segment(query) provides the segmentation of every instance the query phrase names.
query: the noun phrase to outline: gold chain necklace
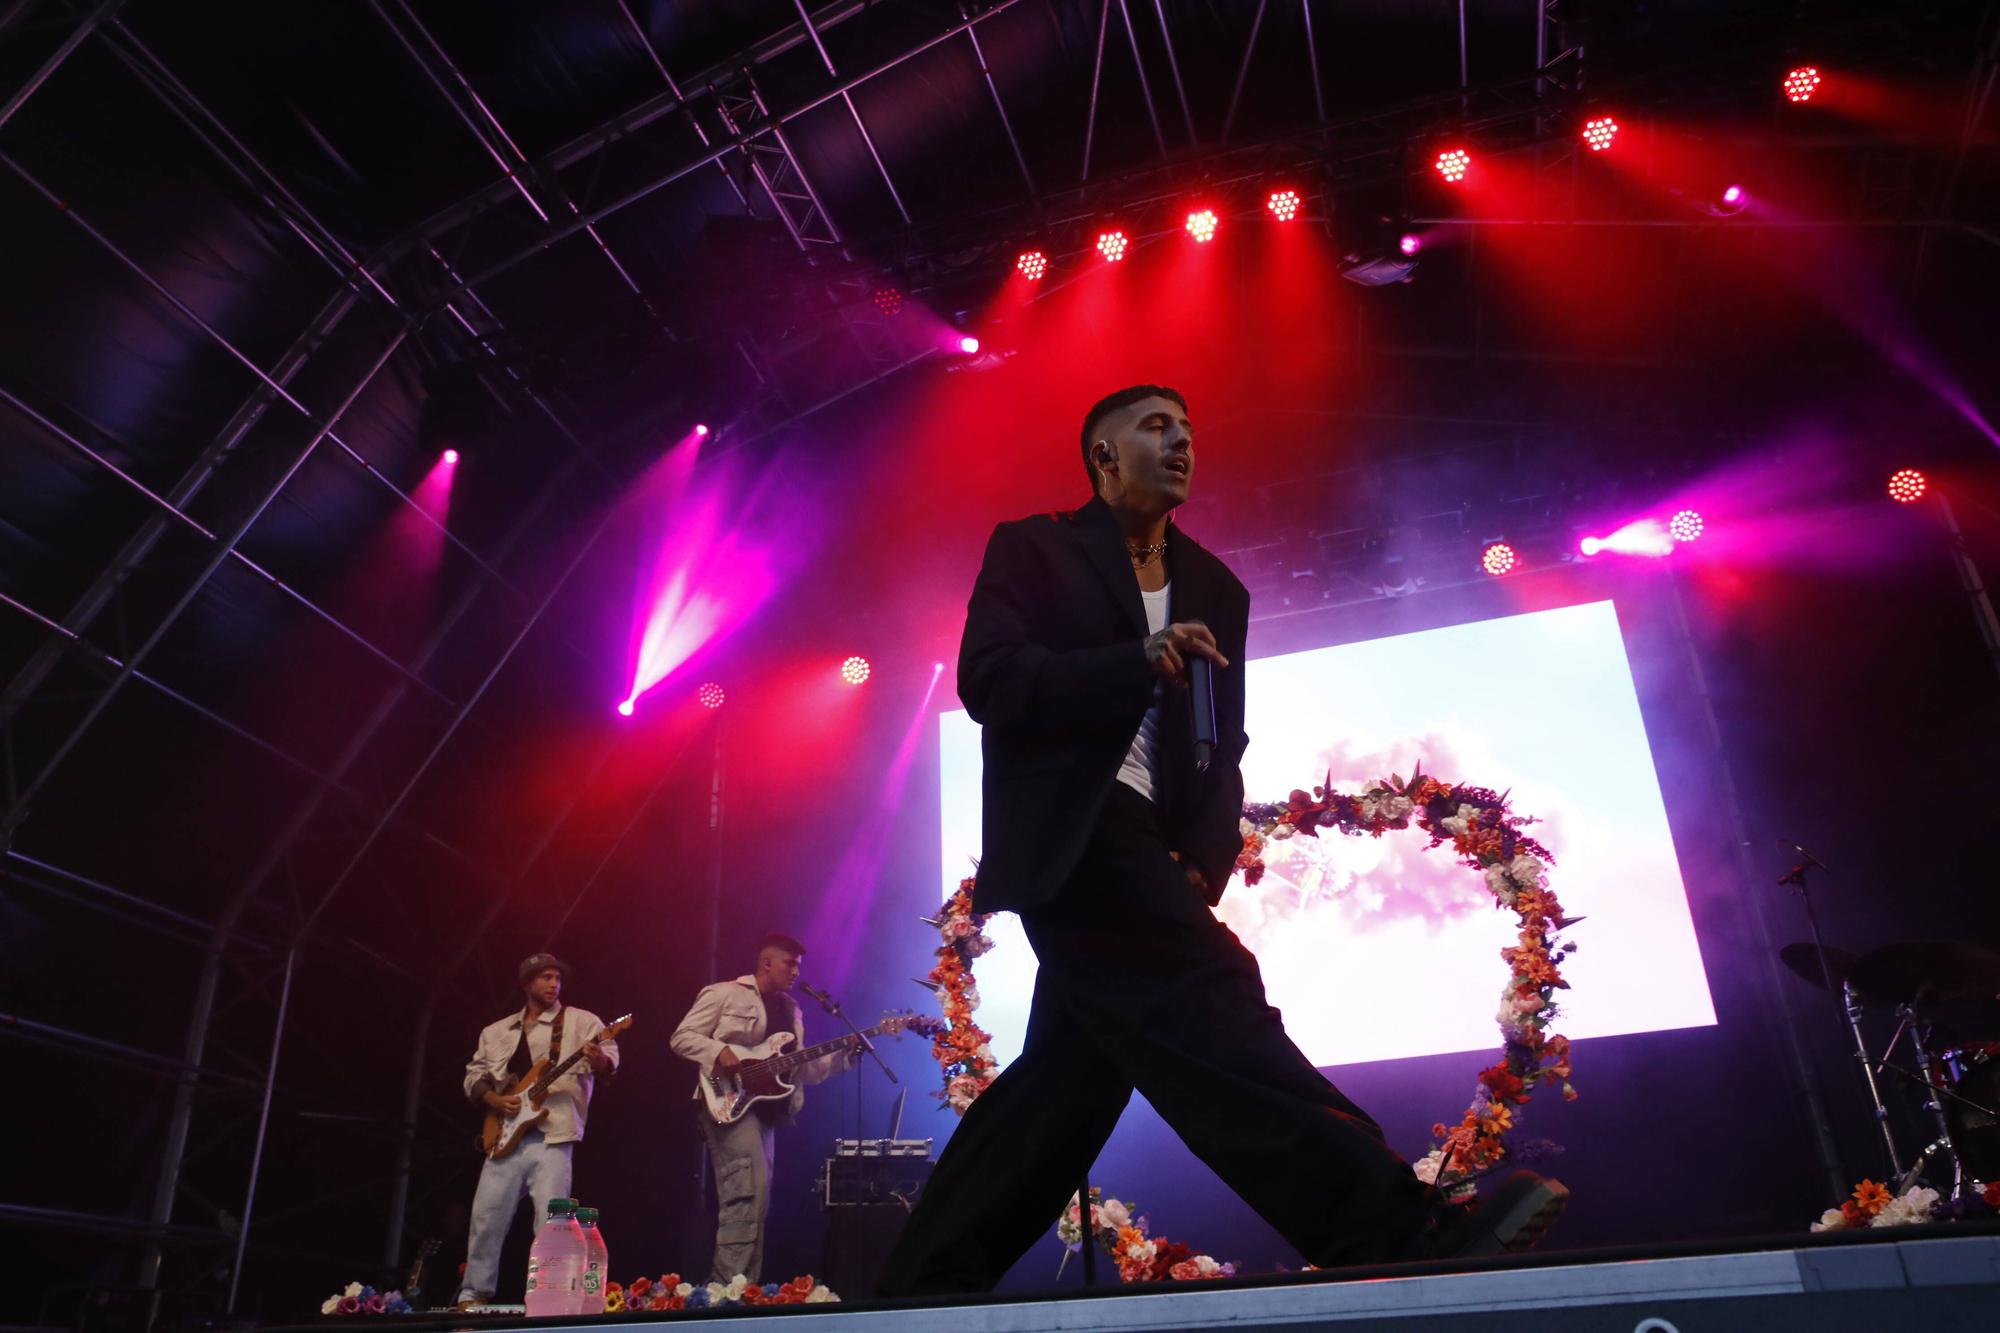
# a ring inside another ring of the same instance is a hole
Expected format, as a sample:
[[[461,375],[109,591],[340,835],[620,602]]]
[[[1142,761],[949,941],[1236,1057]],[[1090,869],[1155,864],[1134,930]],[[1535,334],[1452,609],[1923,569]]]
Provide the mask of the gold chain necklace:
[[[1161,542],[1143,546],[1127,543],[1128,554],[1133,561],[1135,569],[1143,569],[1164,553],[1167,548],[1167,542]]]

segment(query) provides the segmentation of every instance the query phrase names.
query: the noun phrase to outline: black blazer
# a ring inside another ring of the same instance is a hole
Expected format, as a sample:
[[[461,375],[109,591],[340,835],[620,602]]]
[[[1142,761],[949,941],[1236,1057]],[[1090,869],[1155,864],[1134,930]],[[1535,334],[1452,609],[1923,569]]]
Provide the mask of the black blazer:
[[[1159,679],[1147,667],[1143,644],[1147,631],[1143,602],[1115,515],[1096,498],[1081,509],[1003,523],[994,529],[971,597],[958,663],[958,691],[972,718],[983,725],[983,847],[975,894],[980,911],[1019,910],[1052,899],[1079,860]],[[1219,745],[1206,774],[1195,771],[1188,691],[1168,683],[1157,752],[1157,800],[1170,847],[1204,870],[1213,902],[1219,898],[1241,846],[1244,657],[1249,599],[1246,589],[1220,560],[1169,524],[1170,621],[1202,620],[1232,665],[1213,676]]]

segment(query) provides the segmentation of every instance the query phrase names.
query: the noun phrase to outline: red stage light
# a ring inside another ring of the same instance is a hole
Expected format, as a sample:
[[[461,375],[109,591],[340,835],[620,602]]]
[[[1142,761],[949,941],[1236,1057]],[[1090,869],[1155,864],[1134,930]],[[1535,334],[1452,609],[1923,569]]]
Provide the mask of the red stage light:
[[[1018,272],[1029,281],[1039,281],[1044,275],[1047,268],[1047,257],[1043,252],[1037,250],[1024,252],[1018,256],[1016,266]]]
[[[1185,225],[1186,232],[1198,243],[1206,243],[1212,240],[1218,225],[1217,215],[1211,210],[1202,210],[1188,214]]]
[[[1722,192],[1721,200],[1724,205],[1733,207],[1739,205],[1744,201],[1745,193],[1744,189],[1739,185],[1732,184]]]
[[[1811,65],[1792,69],[1785,77],[1782,88],[1789,102],[1802,103],[1809,102],[1823,79],[1819,70]]]
[[[700,686],[697,692],[697,699],[702,707],[713,710],[721,707],[725,700],[725,692],[718,683],[708,682]]]
[[[1444,180],[1450,183],[1460,183],[1466,174],[1470,163],[1470,154],[1460,147],[1441,152],[1436,160],[1435,167]]]
[[[454,448],[447,448],[442,455],[442,461],[449,465],[456,465],[460,460],[460,456],[459,451]]]
[[[1668,530],[1675,541],[1683,543],[1691,542],[1699,538],[1705,530],[1705,525],[1700,513],[1691,509],[1685,509],[1674,514],[1669,523]]]
[[[1503,542],[1495,542],[1488,545],[1483,552],[1481,563],[1485,572],[1496,577],[1506,574],[1514,568],[1517,562],[1517,557],[1512,547]]]
[[[1915,469],[1905,468],[1894,473],[1888,483],[1888,495],[1898,503],[1914,503],[1927,492],[1927,480],[1923,473]]]
[[[865,657],[855,655],[847,658],[842,664],[840,670],[841,679],[848,685],[860,685],[868,679],[871,673],[871,665]]]
[[[904,300],[902,293],[894,288],[885,288],[875,291],[874,304],[883,316],[895,316],[900,310]]]
[[[1591,119],[1586,122],[1582,134],[1582,138],[1594,152],[1600,152],[1610,147],[1619,130],[1617,122],[1610,115]]]
[[[959,350],[966,355],[974,355],[979,352],[981,345],[980,340],[976,337],[968,335],[959,339],[957,345]]]
[[[1123,259],[1130,240],[1122,230],[1113,230],[1100,233],[1095,246],[1106,261],[1115,263]]]
[[[1294,219],[1300,209],[1302,201],[1300,194],[1296,190],[1284,189],[1270,194],[1267,200],[1267,209],[1279,222],[1288,222]]]

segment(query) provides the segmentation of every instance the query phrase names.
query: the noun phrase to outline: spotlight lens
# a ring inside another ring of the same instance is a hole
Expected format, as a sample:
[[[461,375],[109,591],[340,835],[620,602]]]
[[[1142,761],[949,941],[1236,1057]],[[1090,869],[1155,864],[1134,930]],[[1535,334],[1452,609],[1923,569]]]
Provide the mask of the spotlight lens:
[[[1593,536],[1587,536],[1581,540],[1580,545],[1581,554],[1587,557],[1592,557],[1600,553],[1603,548],[1603,541]]]
[[[1405,234],[1399,238],[1398,249],[1404,256],[1415,256],[1423,246],[1421,240],[1416,234]]]
[[[1588,120],[1584,127],[1582,137],[1593,152],[1601,152],[1610,147],[1619,130],[1617,122],[1609,115]]]
[[[1186,232],[1198,243],[1206,243],[1212,240],[1218,225],[1217,215],[1211,210],[1202,210],[1188,214],[1185,225]]]
[[[705,424],[697,423],[694,428],[694,434],[698,437],[705,437],[709,435],[711,429]]]
[[[970,335],[960,338],[958,345],[961,352],[968,355],[976,354],[980,349],[981,344],[979,339]]]
[[[1783,90],[1788,100],[1794,103],[1808,103],[1822,81],[1822,77],[1816,66],[1796,67],[1786,75],[1783,84]]]
[[[1017,259],[1016,269],[1028,281],[1038,281],[1043,277],[1047,267],[1047,256],[1042,252],[1036,250],[1022,253]]]
[[[1915,469],[1901,469],[1892,475],[1888,483],[1888,495],[1899,503],[1914,503],[1927,492],[1927,480],[1923,473]]]
[[[1285,189],[1271,193],[1267,200],[1267,209],[1278,221],[1289,222],[1295,218],[1301,206],[1302,198],[1296,190]]]
[[[1435,163],[1436,170],[1448,183],[1457,183],[1463,180],[1469,167],[1470,159],[1469,153],[1460,147],[1441,152]]]
[[[1669,533],[1676,542],[1686,543],[1695,541],[1702,535],[1705,528],[1704,521],[1699,513],[1691,509],[1684,509],[1673,515],[1668,526]]]
[[[1487,574],[1497,577],[1506,574],[1514,568],[1517,562],[1516,554],[1511,546],[1503,542],[1495,542],[1486,547],[1482,556],[1482,567]]]
[[[850,685],[859,685],[866,681],[871,673],[871,665],[865,657],[855,655],[848,658],[842,663],[840,674],[843,681]]]
[[[697,690],[697,699],[701,706],[710,710],[719,709],[725,701],[725,693],[722,687],[714,682],[706,682]]]
[[[883,316],[893,316],[899,312],[904,300],[902,293],[894,288],[878,289],[874,296],[874,303]]]
[[[1102,256],[1107,262],[1118,262],[1123,258],[1129,243],[1128,237],[1121,230],[1112,230],[1100,234],[1095,245]]]
[[[455,464],[459,462],[460,458],[459,451],[453,448],[449,448],[443,451],[442,457],[442,461],[448,464]]]
[[[633,700],[629,699],[621,702],[617,705],[617,711],[622,715],[628,717],[633,715],[635,706]]]
[[[1723,192],[1721,198],[1724,203],[1732,206],[1741,203],[1744,197],[1744,189],[1739,185],[1730,185]]]

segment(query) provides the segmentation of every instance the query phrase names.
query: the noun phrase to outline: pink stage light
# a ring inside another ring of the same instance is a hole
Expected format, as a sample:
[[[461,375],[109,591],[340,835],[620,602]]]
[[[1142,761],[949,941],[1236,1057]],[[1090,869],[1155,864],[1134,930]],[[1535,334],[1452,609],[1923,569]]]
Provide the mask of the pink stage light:
[[[1721,199],[1723,204],[1734,207],[1744,202],[1745,196],[1745,190],[1740,185],[1732,184],[1722,192]]]
[[[705,682],[697,691],[697,700],[702,707],[712,710],[719,709],[725,701],[726,696],[722,687],[714,682]]]
[[[1505,542],[1495,542],[1488,545],[1483,552],[1481,562],[1482,567],[1487,574],[1497,577],[1504,575],[1514,569],[1517,563],[1517,556],[1513,548]]]
[[[1927,479],[1923,473],[1915,469],[1900,469],[1892,475],[1888,483],[1888,495],[1897,502],[1905,504],[1914,503],[1926,493],[1928,486]]]
[[[885,316],[893,316],[899,313],[904,301],[903,293],[893,288],[884,288],[876,290],[873,300],[878,311]]]
[[[1814,66],[1796,67],[1788,72],[1783,81],[1783,90],[1788,101],[1800,104],[1810,101],[1822,81],[1820,71]]]
[[[1275,219],[1281,222],[1289,222],[1295,218],[1301,206],[1302,200],[1299,192],[1290,188],[1271,193],[1267,200],[1267,209]]]
[[[1676,541],[1682,543],[1692,542],[1700,538],[1705,529],[1704,521],[1699,513],[1691,509],[1683,509],[1673,515],[1668,525],[1669,535]]]
[[[1586,121],[1581,137],[1593,152],[1601,152],[1609,148],[1617,135],[1620,128],[1615,119],[1609,116],[1602,116]]]
[[[635,708],[635,702],[631,699],[622,700],[616,707],[619,714],[626,717],[630,717],[634,714]]]
[[[442,455],[442,461],[449,465],[456,465],[460,460],[460,454],[458,450],[454,448],[447,448]]]
[[[968,335],[960,338],[957,345],[959,350],[966,355],[974,355],[979,352],[981,345],[980,340],[976,337]]]
[[[1186,232],[1198,243],[1207,243],[1213,239],[1218,225],[1217,215],[1211,210],[1202,210],[1188,214],[1185,224]]]
[[[1667,525],[1652,517],[1628,523],[1605,537],[1586,537],[1580,544],[1580,552],[1588,558],[1606,551],[1621,555],[1660,558],[1672,554],[1676,543]],[[1700,523],[1697,515],[1694,522]]]
[[[706,424],[698,423],[693,428],[694,435],[698,438],[706,438],[710,433],[710,429]]]
[[[1122,230],[1113,230],[1099,234],[1095,246],[1106,262],[1117,262],[1123,259],[1130,240]]]
[[[1593,557],[1599,554],[1604,548],[1603,540],[1594,536],[1586,536],[1579,542],[1579,548],[1582,555],[1586,557]]]
[[[1048,263],[1046,255],[1038,250],[1024,252],[1017,257],[1016,270],[1029,281],[1038,281],[1044,276]]]
[[[1407,257],[1416,255],[1422,247],[1422,242],[1420,237],[1413,233],[1405,233],[1399,238],[1398,247],[1400,253]]]
[[[1444,180],[1449,183],[1458,183],[1463,180],[1468,171],[1471,159],[1469,153],[1461,148],[1454,148],[1440,153],[1435,163],[1435,168]]]
[[[865,657],[854,655],[845,659],[840,668],[841,680],[851,686],[857,686],[868,680],[871,674],[871,665]]]

